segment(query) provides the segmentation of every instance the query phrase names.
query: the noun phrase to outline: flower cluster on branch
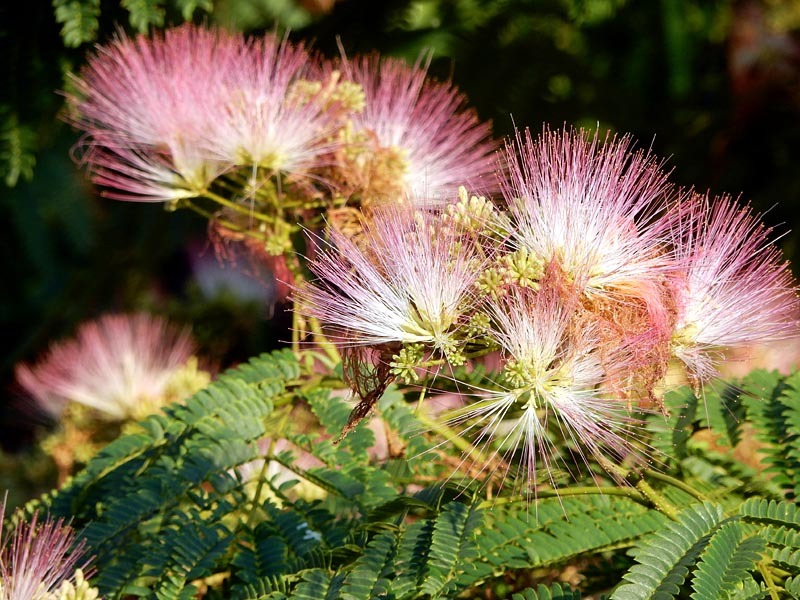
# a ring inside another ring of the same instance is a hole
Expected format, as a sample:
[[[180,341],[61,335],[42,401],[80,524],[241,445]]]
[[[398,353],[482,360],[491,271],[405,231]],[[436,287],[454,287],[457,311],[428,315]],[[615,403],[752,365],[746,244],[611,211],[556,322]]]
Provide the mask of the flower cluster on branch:
[[[242,241],[293,289],[297,341],[321,329],[342,351],[345,378],[361,400],[349,426],[368,413],[391,381],[427,385],[438,376],[459,384],[459,369],[490,359],[500,368],[483,383],[461,386],[473,399],[445,418],[458,436],[469,437],[477,455],[520,460],[534,489],[539,468],[549,471],[561,442],[574,444],[580,452],[621,460],[647,453],[636,441],[637,411],[659,411],[671,364],[680,364],[697,388],[713,377],[727,349],[796,336],[798,304],[795,283],[760,216],[726,197],[712,198],[675,187],[657,157],[634,148],[631,139],[568,129],[518,132],[501,150],[452,84],[427,80],[425,60],[413,65],[373,56],[327,60],[272,34],[258,39],[188,25],[149,38],[121,36],[92,56],[68,95],[71,122],[84,131],[82,158],[94,179],[113,198],[167,202],[170,208],[188,207],[209,218],[213,238],[220,244]]]

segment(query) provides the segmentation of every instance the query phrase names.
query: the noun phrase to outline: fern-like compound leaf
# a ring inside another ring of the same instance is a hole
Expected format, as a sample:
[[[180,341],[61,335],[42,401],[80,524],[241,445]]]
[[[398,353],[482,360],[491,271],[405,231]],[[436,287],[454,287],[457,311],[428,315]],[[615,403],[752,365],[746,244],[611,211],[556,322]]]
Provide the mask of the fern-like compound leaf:
[[[797,449],[800,433],[794,426],[800,417],[800,377],[796,374],[787,380],[776,372],[754,371],[742,381],[743,394],[742,399],[747,409],[747,416],[755,426],[758,439],[765,444],[763,449],[768,455],[765,462],[770,465],[766,472],[771,473],[775,482],[781,487],[788,499],[795,499],[800,493],[800,453]]]
[[[742,525],[737,520],[721,526],[710,540],[700,557],[692,582],[693,593],[691,597],[695,600],[713,600],[726,598],[736,590],[739,585],[750,577],[749,573],[754,568],[766,546],[765,541],[759,536],[745,537]]]
[[[164,24],[165,11],[162,3],[158,0],[122,0],[122,6],[129,11],[129,22],[135,29],[141,33],[146,33],[151,26],[160,27]]]
[[[569,585],[556,583],[549,586],[541,584],[534,588],[529,588],[512,595],[512,600],[580,600],[582,596],[580,592],[576,590],[572,590]]]
[[[477,505],[454,501],[447,504],[435,521],[429,554],[428,572],[421,589],[432,597],[441,597],[451,593],[457,586],[457,580],[464,570],[475,565],[469,561],[478,555],[478,546],[475,536],[475,530],[481,525],[483,514]]]
[[[676,522],[672,522],[665,528],[656,532],[645,540],[636,555],[637,562],[624,577],[625,583],[616,589],[611,596],[612,600],[665,600],[677,597],[691,567],[705,546],[709,537],[723,521],[723,512],[720,506],[707,503],[693,506],[681,512]]]
[[[424,519],[410,524],[403,532],[398,544],[395,561],[395,568],[396,576],[392,583],[392,592],[399,599],[416,597],[418,591],[421,587],[427,573],[427,564],[434,527],[435,519]]]
[[[182,16],[185,21],[191,21],[195,13],[198,9],[209,14],[213,9],[213,4],[212,0],[175,0],[176,5],[180,11]]]
[[[744,580],[729,596],[729,600],[761,600],[769,597],[769,592],[763,583],[756,582],[752,577]]]
[[[390,585],[389,576],[393,574],[392,566],[397,540],[395,535],[391,532],[385,532],[376,536],[366,547],[363,555],[356,560],[351,571],[345,577],[340,596],[342,600],[361,600],[365,598],[378,598],[385,597]]]
[[[760,498],[749,498],[741,505],[740,513],[746,520],[764,523],[768,523],[793,529],[800,530],[800,510],[795,503],[774,501]]]
[[[320,569],[312,569],[303,573],[302,579],[293,592],[288,598],[291,600],[337,600],[342,597],[341,593],[344,577],[341,573],[337,573],[331,576],[326,570]]]
[[[65,45],[69,47],[77,47],[84,43],[93,41],[96,37],[99,24],[98,20],[100,13],[100,0],[53,0],[56,21],[62,25],[61,34]]]
[[[800,597],[800,575],[789,578],[784,581],[784,588],[787,593],[791,595],[791,597],[796,598]]]

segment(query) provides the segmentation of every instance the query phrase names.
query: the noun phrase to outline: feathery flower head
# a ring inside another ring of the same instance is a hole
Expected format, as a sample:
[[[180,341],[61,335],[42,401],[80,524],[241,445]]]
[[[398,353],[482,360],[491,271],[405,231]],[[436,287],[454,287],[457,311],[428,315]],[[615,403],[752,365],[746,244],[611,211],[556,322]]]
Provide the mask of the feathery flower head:
[[[89,150],[83,159],[99,182],[112,188],[110,195],[120,198],[159,201],[197,195],[229,165],[206,155],[200,143],[209,124],[220,118],[219,107],[225,80],[241,58],[242,38],[221,31],[185,25],[152,37],[142,36],[131,39],[120,33],[109,45],[101,46],[73,82],[77,93],[68,96],[73,124],[86,132],[84,143]],[[143,193],[138,177],[143,171],[149,174],[149,193]]]
[[[363,200],[396,200],[406,195],[442,200],[452,197],[460,185],[468,184],[488,191],[496,187],[494,151],[496,146],[490,139],[490,125],[480,122],[474,111],[466,108],[464,96],[451,84],[426,80],[427,66],[419,60],[413,67],[398,59],[382,59],[375,55],[349,60],[343,57],[340,68],[343,78],[355,82],[363,89],[365,96],[364,110],[352,116],[353,134],[365,136],[366,151],[359,154],[353,169],[362,171],[363,186],[368,188],[374,197]]]
[[[74,531],[61,520],[53,521],[50,517],[41,521],[37,512],[28,523],[20,520],[9,539],[0,539],[0,600],[95,600],[98,596],[97,590],[90,587],[83,576],[90,562],[82,557],[85,551],[85,541],[76,541]],[[0,514],[0,538],[2,538],[3,513],[6,505],[3,501]]]
[[[191,359],[195,346],[189,334],[170,325],[164,320],[144,314],[108,315],[80,326],[74,339],[53,344],[42,359],[35,365],[17,365],[16,370],[17,381],[37,403],[40,408],[54,416],[59,415],[68,403],[75,402],[97,411],[102,418],[112,421],[143,417],[171,399],[179,400],[208,382],[208,376],[192,369]]]
[[[558,264],[567,279],[580,287],[587,296],[620,297],[643,294],[642,289],[675,267],[663,252],[663,241],[668,231],[668,222],[660,213],[666,210],[671,187],[666,175],[652,157],[641,152],[631,153],[629,137],[606,139],[603,144],[596,134],[588,139],[583,131],[551,131],[546,129],[535,141],[528,130],[506,146],[505,153],[510,179],[503,190],[513,221],[510,241],[517,247],[526,249],[547,263],[552,261]]]
[[[680,216],[673,228],[677,259],[684,269],[675,279],[677,318],[673,335],[673,352],[686,365],[694,379],[703,380],[716,374],[714,364],[724,348],[771,342],[800,335],[797,313],[800,306],[795,285],[787,263],[782,260],[780,250],[770,241],[771,229],[764,226],[759,216],[749,207],[740,207],[730,196],[713,199],[698,196],[680,206]]]
[[[297,291],[298,309],[319,319],[345,346],[380,346],[388,344],[422,344],[452,358],[458,354],[455,335],[469,311],[473,283],[476,276],[474,256],[459,238],[457,230],[446,225],[437,211],[421,211],[408,207],[388,207],[376,212],[357,241],[350,239],[335,230],[331,231],[331,247],[318,255],[309,266],[318,279]]]
[[[246,42],[240,41],[239,51],[220,93],[218,114],[215,119],[209,121],[203,144],[208,154],[225,163],[257,166],[271,171],[295,174],[304,173],[314,166],[318,166],[321,156],[332,149],[331,137],[338,122],[336,117],[340,116],[331,97],[336,98],[335,81],[329,81],[329,87],[323,87],[322,82],[308,81],[310,56],[302,46],[295,46],[273,34]]]
[[[476,445],[496,445],[494,452],[509,455],[516,451],[534,493],[538,469],[551,472],[557,451],[552,442],[553,433],[594,455],[609,454],[619,460],[631,451],[623,430],[633,422],[624,403],[613,397],[605,387],[608,377],[606,365],[611,363],[618,369],[627,360],[623,349],[612,351],[601,347],[602,340],[592,322],[576,319],[575,306],[564,303],[560,293],[551,287],[536,292],[518,288],[499,301],[493,301],[487,308],[492,323],[486,332],[497,342],[504,360],[497,391],[484,391],[478,401],[455,411],[449,420],[477,432]]]

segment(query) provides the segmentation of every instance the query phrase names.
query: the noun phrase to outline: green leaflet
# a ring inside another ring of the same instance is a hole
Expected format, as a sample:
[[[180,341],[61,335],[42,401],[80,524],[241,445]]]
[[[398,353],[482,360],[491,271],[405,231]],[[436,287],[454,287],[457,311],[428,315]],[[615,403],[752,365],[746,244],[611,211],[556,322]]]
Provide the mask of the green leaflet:
[[[581,600],[581,592],[573,590],[566,584],[554,584],[549,587],[541,584],[534,588],[529,588],[519,593],[513,594],[512,600]]]
[[[673,598],[678,595],[691,566],[707,543],[710,535],[723,521],[722,509],[718,506],[710,504],[700,504],[691,507],[680,513],[678,521],[670,523],[665,529],[656,532],[646,539],[636,555],[637,564],[624,576],[625,583],[616,589],[611,600],[659,600]]]
[[[696,600],[710,600],[730,597],[737,589],[738,584],[747,579],[750,571],[754,569],[767,544],[760,536],[745,537],[745,532],[741,524],[734,521],[724,525],[714,534],[700,557],[692,582],[693,593],[692,598]]]

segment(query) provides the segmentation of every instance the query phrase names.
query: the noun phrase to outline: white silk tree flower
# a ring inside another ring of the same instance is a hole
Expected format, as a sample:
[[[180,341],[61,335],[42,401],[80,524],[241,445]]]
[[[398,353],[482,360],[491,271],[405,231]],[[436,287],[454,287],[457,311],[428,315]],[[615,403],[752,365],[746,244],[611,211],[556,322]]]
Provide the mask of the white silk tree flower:
[[[219,109],[213,119],[209,119],[202,143],[208,154],[225,163],[258,167],[274,172],[303,175],[326,160],[321,157],[336,145],[331,138],[337,123],[337,111],[329,109],[329,99],[322,89],[321,82],[308,81],[312,58],[304,48],[280,39],[273,35],[241,42],[236,58],[225,78],[219,98]],[[315,91],[314,82],[320,89]]]
[[[630,433],[638,421],[630,415],[626,402],[613,395],[607,385],[611,370],[624,370],[627,359],[625,348],[602,348],[602,339],[590,322],[576,322],[574,310],[551,289],[535,292],[520,290],[489,306],[492,325],[487,333],[497,341],[502,357],[502,366],[495,390],[477,390],[479,399],[443,417],[462,435],[472,432],[474,446],[485,456],[502,456],[506,462],[519,464],[528,494],[536,494],[538,472],[553,473],[559,463],[570,469],[570,462],[556,458],[559,452],[553,443],[558,439],[573,443],[578,452],[618,461],[629,455],[636,456],[630,443]],[[468,451],[464,461],[481,460]],[[481,467],[488,468],[490,460]]]
[[[88,150],[82,159],[97,182],[107,187],[106,195],[127,200],[164,201],[200,195],[212,181],[231,165],[206,155],[201,142],[210,124],[220,117],[220,103],[225,80],[240,59],[240,47],[244,42],[240,36],[190,25],[185,25],[151,37],[142,35],[132,39],[122,34],[108,44],[100,47],[73,81],[74,92],[67,97],[71,110],[69,118],[75,126],[85,132],[83,143]]]

